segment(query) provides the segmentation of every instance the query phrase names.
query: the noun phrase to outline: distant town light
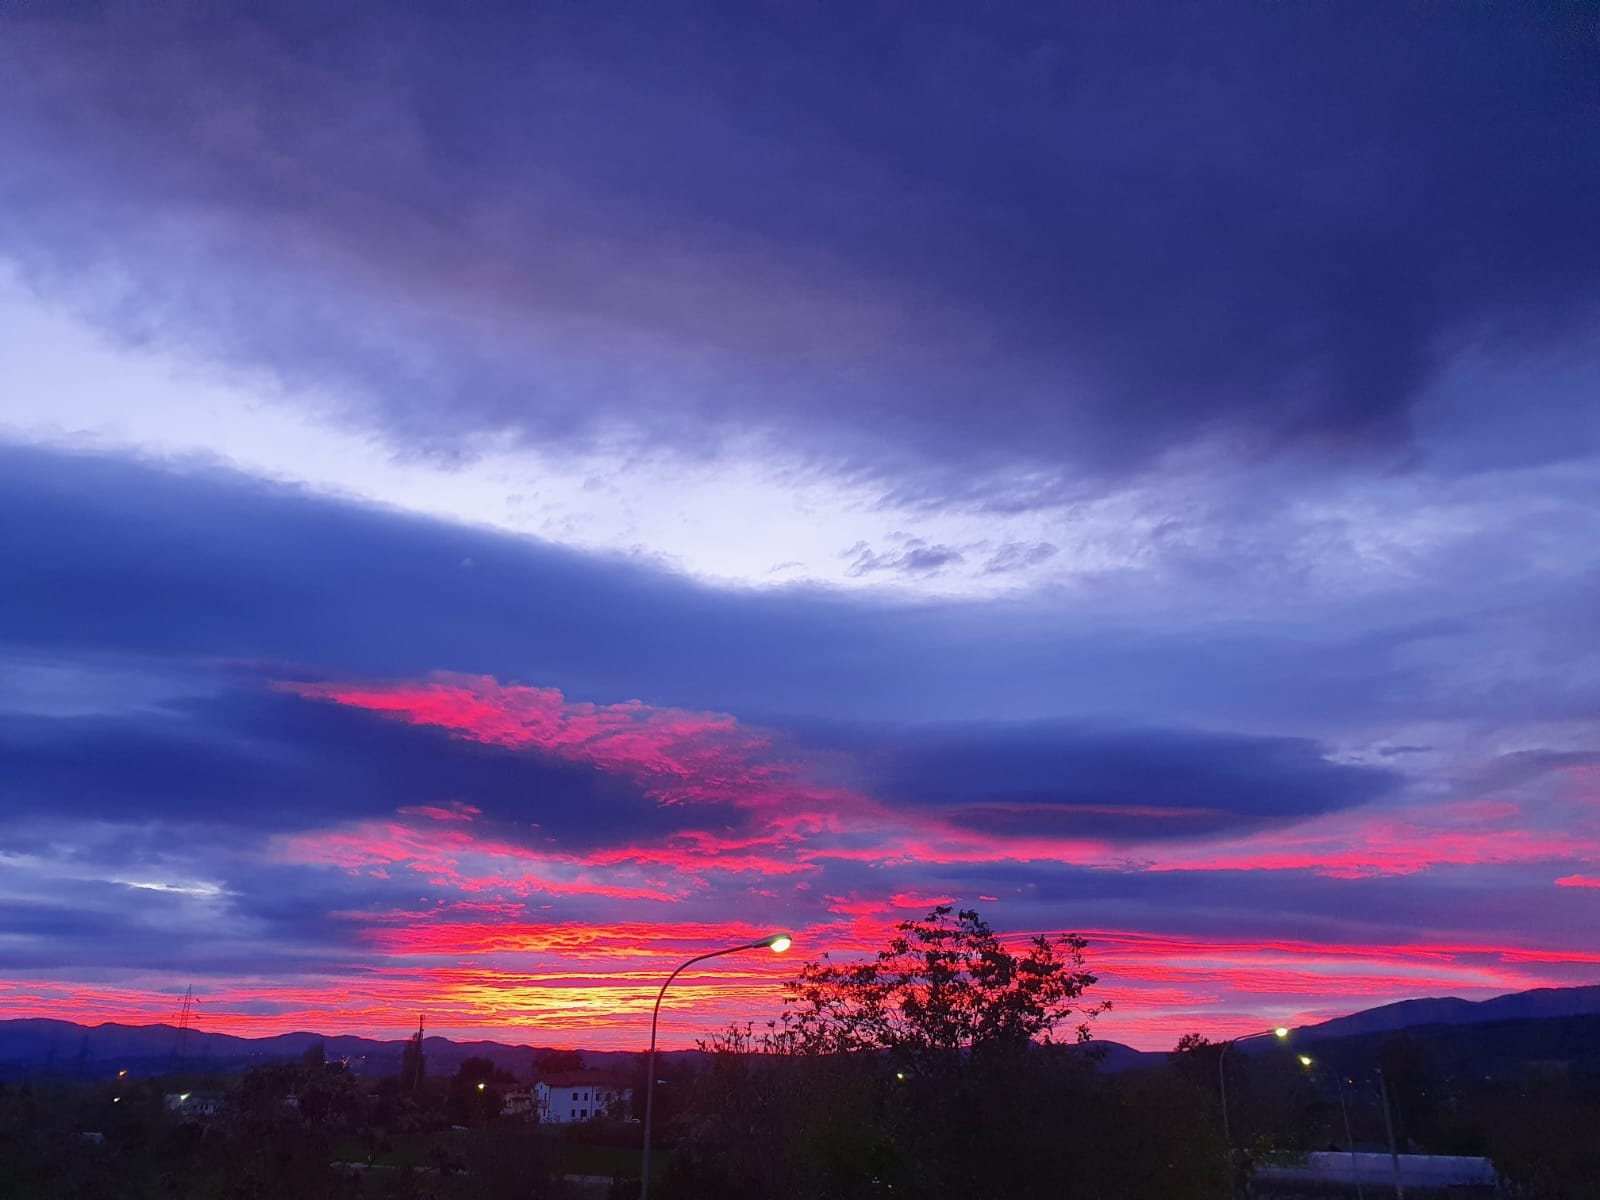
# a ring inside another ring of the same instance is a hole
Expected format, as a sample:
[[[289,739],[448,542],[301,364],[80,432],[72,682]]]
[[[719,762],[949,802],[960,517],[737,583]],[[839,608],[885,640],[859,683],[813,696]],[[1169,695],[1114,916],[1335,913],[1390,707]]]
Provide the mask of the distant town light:
[[[1309,1056],[1304,1054],[1298,1055],[1300,1064],[1305,1067],[1310,1067],[1314,1060]]]
[[[477,1089],[481,1091],[485,1090],[486,1086],[486,1082],[481,1081],[477,1083]]]
[[[1278,1039],[1286,1038],[1289,1034],[1290,1030],[1286,1027],[1282,1026],[1278,1026],[1272,1031]]]

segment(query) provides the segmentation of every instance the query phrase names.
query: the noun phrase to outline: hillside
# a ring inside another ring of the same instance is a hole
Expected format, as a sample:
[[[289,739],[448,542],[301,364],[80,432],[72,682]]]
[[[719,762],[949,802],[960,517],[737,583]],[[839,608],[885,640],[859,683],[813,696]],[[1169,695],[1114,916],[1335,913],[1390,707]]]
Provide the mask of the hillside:
[[[1582,1016],[1600,1015],[1600,985],[1565,988],[1545,988],[1508,994],[1477,1002],[1452,997],[1412,999],[1382,1006],[1335,1019],[1297,1031],[1317,1038],[1346,1037],[1389,1032],[1411,1027],[1437,1025],[1458,1025]]]
[[[1402,1001],[1295,1030],[1295,1039],[1341,1046],[1353,1062],[1374,1058],[1378,1044],[1401,1029],[1429,1043],[1439,1061],[1464,1069],[1538,1061],[1574,1061],[1600,1058],[1600,986],[1539,989],[1473,1002],[1451,997]],[[0,1021],[0,1078],[19,1078],[41,1073],[99,1079],[126,1070],[135,1075],[165,1074],[180,1065],[178,1028],[165,1024],[139,1026],[109,1023],[89,1027],[63,1020],[28,1018]],[[259,1063],[296,1059],[313,1043],[321,1041],[329,1058],[347,1059],[356,1075],[377,1076],[398,1072],[405,1041],[300,1031],[257,1039],[190,1029],[183,1043],[182,1065],[190,1069],[236,1071]],[[453,1073],[467,1057],[486,1057],[520,1078],[531,1078],[538,1057],[554,1048],[486,1041],[458,1041],[431,1035],[424,1043],[429,1069],[436,1073]],[[1165,1056],[1158,1052],[1142,1052],[1116,1042],[1093,1042],[1103,1070],[1114,1072],[1161,1063]],[[635,1052],[584,1050],[584,1062],[597,1068],[626,1069],[634,1063]],[[662,1055],[669,1062],[699,1058],[698,1051],[675,1051]],[[1270,1052],[1270,1045],[1246,1043],[1241,1049],[1256,1053]]]

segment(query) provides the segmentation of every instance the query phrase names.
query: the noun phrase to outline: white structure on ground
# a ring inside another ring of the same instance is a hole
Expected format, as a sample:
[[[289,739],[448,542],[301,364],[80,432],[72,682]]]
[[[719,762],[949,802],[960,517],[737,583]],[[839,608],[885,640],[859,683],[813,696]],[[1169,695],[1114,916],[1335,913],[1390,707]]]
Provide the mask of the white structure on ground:
[[[1326,1188],[1349,1186],[1377,1189],[1393,1188],[1396,1162],[1389,1153],[1332,1151],[1309,1153],[1300,1161],[1286,1163],[1264,1162],[1253,1171],[1257,1187],[1269,1194],[1307,1187]],[[1401,1154],[1397,1159],[1403,1189],[1450,1191],[1453,1196],[1495,1195],[1499,1180],[1489,1159],[1478,1157]]]
[[[223,1109],[224,1099],[220,1094],[204,1092],[165,1093],[164,1102],[166,1111],[188,1117],[210,1117],[218,1115]]]
[[[561,1124],[580,1122],[596,1118],[625,1119],[631,1116],[632,1090],[613,1075],[599,1071],[577,1071],[552,1075],[537,1082],[533,1088],[534,1106],[542,1123]]]

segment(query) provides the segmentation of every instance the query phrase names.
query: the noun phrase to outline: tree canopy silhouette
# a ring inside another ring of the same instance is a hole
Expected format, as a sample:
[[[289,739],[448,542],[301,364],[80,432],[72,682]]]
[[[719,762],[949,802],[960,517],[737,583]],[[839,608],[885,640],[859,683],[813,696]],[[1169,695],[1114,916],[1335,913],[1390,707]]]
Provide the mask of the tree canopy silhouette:
[[[834,965],[827,958],[806,964],[787,987],[781,1037],[799,1054],[887,1050],[916,1068],[957,1059],[963,1051],[1022,1046],[1035,1041],[1050,1041],[1057,1028],[1076,1017],[1075,1040],[1090,1039],[1090,1021],[1110,1003],[1083,1005],[1080,998],[1098,979],[1085,967],[1085,940],[1076,934],[1033,937],[1021,953],[1008,949],[975,910],[939,905],[921,919],[899,923],[891,940],[870,962]]]

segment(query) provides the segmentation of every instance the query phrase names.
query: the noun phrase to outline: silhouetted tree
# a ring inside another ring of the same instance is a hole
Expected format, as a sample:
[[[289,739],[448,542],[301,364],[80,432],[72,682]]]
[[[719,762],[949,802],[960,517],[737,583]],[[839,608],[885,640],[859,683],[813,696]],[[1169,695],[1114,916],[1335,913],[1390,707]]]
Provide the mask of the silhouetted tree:
[[[461,1080],[472,1083],[481,1082],[513,1082],[511,1073],[498,1067],[491,1058],[484,1056],[473,1056],[463,1060],[458,1069],[457,1076]]]
[[[1220,1056],[1225,1043],[1213,1042],[1196,1031],[1181,1036],[1174,1049],[1168,1056],[1169,1061],[1179,1074],[1203,1091],[1210,1091],[1218,1086]]]
[[[426,1060],[422,1045],[422,1036],[420,1031],[408,1039],[402,1055],[402,1060],[399,1078],[403,1087],[411,1089],[419,1089],[426,1072]]]
[[[879,955],[861,965],[808,962],[788,989],[785,1012],[761,1035],[737,1028],[703,1046],[713,1054],[711,1069],[696,1081],[663,1188],[663,1197],[898,1197],[999,1196],[1020,1200],[1078,1194],[1084,1163],[1070,1151],[1071,1128],[1109,1105],[1108,1086],[1077,1046],[1048,1044],[1055,1030],[1069,1024],[1077,1041],[1088,1040],[1090,1020],[1106,1006],[1081,1002],[1096,979],[1085,967],[1083,940],[1073,935],[1033,938],[1021,952],[1007,948],[975,911],[938,905],[922,920],[902,922]],[[1190,1089],[1182,1087],[1170,1106],[1184,1118],[1141,1124],[1124,1114],[1117,1129],[1151,1182],[1125,1188],[1131,1169],[1109,1168],[1098,1195],[1183,1197],[1217,1192],[1222,1154]],[[1092,1138],[1076,1143],[1083,1155],[1095,1152]]]
[[[513,1075],[499,1067],[489,1057],[475,1056],[463,1060],[456,1075],[449,1082],[446,1099],[446,1116],[451,1124],[482,1125],[498,1115],[503,1105],[506,1084],[513,1082]]]
[[[1502,1084],[1481,1094],[1479,1109],[1485,1112],[1489,1154],[1496,1168],[1520,1195],[1548,1200],[1600,1200],[1600,1093],[1600,1075],[1585,1086],[1564,1076],[1526,1069],[1520,1082]]]
[[[540,1053],[535,1061],[535,1073],[540,1076],[552,1074],[573,1072],[583,1069],[582,1053],[574,1050],[547,1050]]]
[[[1403,1151],[1412,1141],[1425,1142],[1429,1137],[1436,1104],[1436,1091],[1425,1048],[1415,1037],[1400,1036],[1386,1040],[1378,1050],[1378,1063],[1386,1080],[1394,1115],[1396,1136]]]
[[[1089,1021],[1110,1004],[1079,1005],[1080,997],[1097,979],[1084,965],[1085,940],[1074,934],[1033,938],[1023,954],[1009,950],[975,911],[940,905],[920,920],[899,923],[888,945],[866,964],[836,965],[824,960],[805,964],[798,979],[788,984],[782,1034],[797,1053],[826,1053],[889,1050],[902,1065],[921,1071],[954,1065],[965,1051],[1022,1047],[1033,1041],[1049,1041],[1056,1027],[1076,1016],[1076,1041],[1090,1040]]]

